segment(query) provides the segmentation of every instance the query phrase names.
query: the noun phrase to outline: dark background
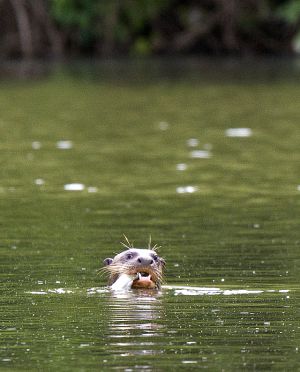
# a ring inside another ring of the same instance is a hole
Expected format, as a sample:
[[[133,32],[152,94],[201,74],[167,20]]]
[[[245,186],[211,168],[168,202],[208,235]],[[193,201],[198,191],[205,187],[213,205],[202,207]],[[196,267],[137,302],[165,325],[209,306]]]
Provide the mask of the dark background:
[[[0,60],[19,59],[55,59],[75,57],[97,57],[105,58],[119,56],[187,55],[242,56],[263,55],[292,55],[300,51],[300,0],[119,0],[0,0]]]

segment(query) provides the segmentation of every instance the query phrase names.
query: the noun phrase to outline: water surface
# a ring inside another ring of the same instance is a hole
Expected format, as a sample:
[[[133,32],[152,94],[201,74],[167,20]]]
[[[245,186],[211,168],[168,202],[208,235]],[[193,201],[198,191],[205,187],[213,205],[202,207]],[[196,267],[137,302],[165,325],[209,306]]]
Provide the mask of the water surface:
[[[300,93],[297,70],[287,77],[278,66],[264,67],[257,73],[236,66],[206,70],[192,63],[169,69],[152,65],[134,69],[125,65],[109,73],[109,65],[58,71],[47,78],[28,81],[1,81],[0,86],[0,176],[1,274],[2,292],[0,310],[1,327],[0,368],[22,370],[142,370],[193,369],[226,370],[297,370],[299,357],[299,250],[300,160],[299,111]],[[146,246],[151,233],[153,242],[162,246],[159,252],[167,261],[166,285],[161,292],[138,291],[126,293],[112,293],[105,288],[106,278],[96,274],[104,259],[123,249],[119,243],[124,233],[139,247]]]

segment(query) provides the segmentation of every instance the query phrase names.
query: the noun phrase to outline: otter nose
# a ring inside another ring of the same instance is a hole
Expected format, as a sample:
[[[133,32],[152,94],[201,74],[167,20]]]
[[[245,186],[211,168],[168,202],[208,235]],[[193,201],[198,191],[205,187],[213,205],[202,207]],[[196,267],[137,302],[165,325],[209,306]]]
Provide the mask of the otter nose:
[[[153,259],[149,257],[138,257],[137,260],[140,265],[146,265],[144,266],[151,265],[153,263]]]

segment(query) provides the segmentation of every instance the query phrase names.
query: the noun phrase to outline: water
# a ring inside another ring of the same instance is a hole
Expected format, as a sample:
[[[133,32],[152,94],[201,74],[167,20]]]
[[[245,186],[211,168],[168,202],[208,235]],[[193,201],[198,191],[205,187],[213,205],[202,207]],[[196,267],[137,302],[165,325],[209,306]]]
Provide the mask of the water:
[[[0,173],[1,279],[2,289],[0,311],[1,326],[0,367],[6,370],[170,370],[205,368],[209,370],[299,370],[299,250],[300,160],[299,111],[300,93],[297,70],[292,77],[276,67],[258,69],[257,75],[251,70],[219,68],[214,76],[212,67],[206,75],[203,66],[181,64],[179,70],[152,66],[147,71],[143,65],[135,70],[125,65],[110,74],[107,64],[96,70],[73,68],[72,72],[57,72],[47,78],[25,81],[2,81],[0,85]],[[168,261],[164,286],[160,292],[139,291],[115,294],[105,288],[106,278],[96,274],[104,259],[120,251],[124,232],[139,247],[146,246],[151,233],[153,242],[162,246],[158,252]],[[251,135],[228,137],[228,129],[235,129],[248,128]],[[191,152],[209,153],[209,157],[191,157]]]

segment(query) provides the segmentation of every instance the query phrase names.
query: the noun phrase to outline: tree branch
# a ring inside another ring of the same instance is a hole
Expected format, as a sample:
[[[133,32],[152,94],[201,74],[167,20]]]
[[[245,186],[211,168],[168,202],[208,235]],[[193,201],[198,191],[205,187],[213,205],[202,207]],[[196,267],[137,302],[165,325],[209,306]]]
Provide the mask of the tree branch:
[[[26,9],[25,5],[24,0],[9,0],[15,13],[17,25],[21,48],[22,53],[24,57],[29,59],[32,58],[34,53],[33,48],[33,43],[31,30],[29,18]]]

